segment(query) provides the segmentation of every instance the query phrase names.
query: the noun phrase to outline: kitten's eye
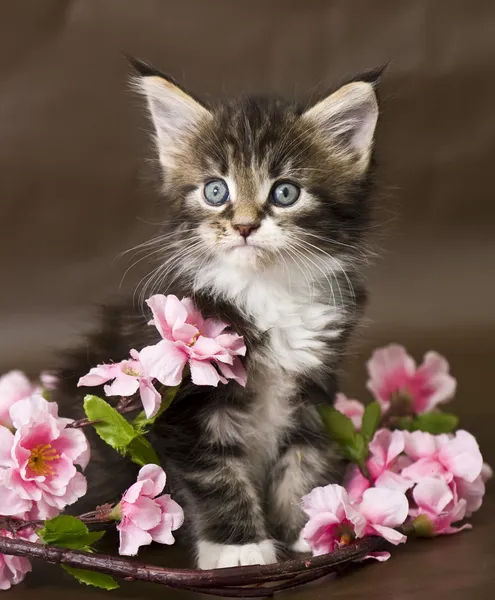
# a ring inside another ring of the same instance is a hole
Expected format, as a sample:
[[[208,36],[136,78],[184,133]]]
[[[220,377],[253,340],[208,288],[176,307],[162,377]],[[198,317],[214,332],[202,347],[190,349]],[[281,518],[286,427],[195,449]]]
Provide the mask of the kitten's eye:
[[[227,185],[225,181],[221,179],[215,179],[211,180],[205,184],[203,192],[206,203],[215,206],[220,206],[226,203],[229,199],[229,190]]]
[[[300,195],[300,188],[295,184],[288,182],[281,182],[274,185],[270,193],[271,202],[276,205],[282,207],[287,207],[296,203]]]

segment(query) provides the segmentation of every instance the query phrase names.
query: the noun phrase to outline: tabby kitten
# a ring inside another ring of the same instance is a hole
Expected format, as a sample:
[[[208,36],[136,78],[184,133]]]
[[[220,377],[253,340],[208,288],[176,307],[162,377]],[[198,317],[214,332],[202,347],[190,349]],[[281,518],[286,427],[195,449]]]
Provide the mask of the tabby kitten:
[[[196,547],[200,569],[275,562],[279,549],[307,550],[300,534],[304,519],[299,500],[314,487],[338,481],[342,465],[324,432],[315,406],[332,402],[336,389],[335,375],[347,339],[362,311],[365,296],[360,274],[368,224],[372,148],[378,108],[375,90],[379,71],[354,80],[305,110],[279,99],[247,97],[209,107],[190,96],[169,77],[138,61],[138,86],[146,98],[156,134],[156,146],[163,174],[163,195],[168,224],[158,241],[162,248],[153,292],[193,297],[204,314],[225,320],[246,339],[248,382],[246,389],[234,382],[214,388],[199,388],[187,384],[152,434],[174,493],[185,508],[186,519]],[[76,379],[99,362],[123,359],[129,351],[159,340],[130,306],[110,309],[104,320],[102,333],[95,335],[64,375],[74,397]],[[100,459],[109,480],[118,479],[106,459]]]

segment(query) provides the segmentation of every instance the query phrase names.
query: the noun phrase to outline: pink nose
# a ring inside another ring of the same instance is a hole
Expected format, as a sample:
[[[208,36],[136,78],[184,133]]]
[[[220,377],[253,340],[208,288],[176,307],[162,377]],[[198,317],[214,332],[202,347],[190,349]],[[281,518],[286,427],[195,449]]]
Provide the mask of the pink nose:
[[[249,235],[259,228],[259,224],[251,223],[253,224],[243,225],[234,225],[234,229],[236,229],[240,234],[240,235],[246,239],[250,236]]]

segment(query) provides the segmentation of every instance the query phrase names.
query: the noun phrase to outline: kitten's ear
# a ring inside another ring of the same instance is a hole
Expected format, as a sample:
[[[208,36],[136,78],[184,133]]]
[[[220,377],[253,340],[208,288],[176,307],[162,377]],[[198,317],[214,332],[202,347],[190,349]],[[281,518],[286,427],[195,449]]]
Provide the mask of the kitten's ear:
[[[345,85],[303,113],[301,118],[307,121],[312,130],[320,132],[327,139],[329,147],[333,148],[344,157],[348,157],[360,172],[364,172],[368,167],[372,149],[374,133],[378,117],[378,105],[376,91],[378,79],[383,69],[379,71],[371,72]]]
[[[188,134],[196,129],[200,123],[212,117],[210,111],[188,94],[169,76],[143,62],[133,58],[129,58],[132,65],[139,75],[134,80],[138,88],[146,97],[156,133],[161,164],[166,167],[171,166],[176,151]]]

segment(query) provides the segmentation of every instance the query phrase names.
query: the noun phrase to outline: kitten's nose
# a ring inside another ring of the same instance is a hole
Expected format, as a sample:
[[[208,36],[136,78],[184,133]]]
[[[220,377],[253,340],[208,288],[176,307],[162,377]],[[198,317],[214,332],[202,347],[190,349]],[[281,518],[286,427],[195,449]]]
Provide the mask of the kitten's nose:
[[[251,223],[249,224],[236,224],[233,226],[240,234],[240,235],[246,239],[248,238],[250,234],[259,228],[259,224],[257,223]]]

